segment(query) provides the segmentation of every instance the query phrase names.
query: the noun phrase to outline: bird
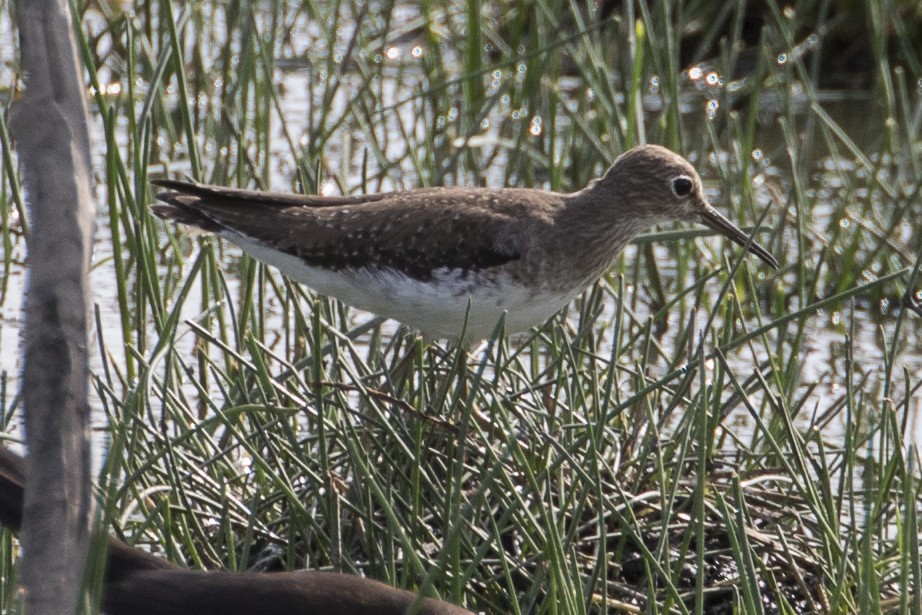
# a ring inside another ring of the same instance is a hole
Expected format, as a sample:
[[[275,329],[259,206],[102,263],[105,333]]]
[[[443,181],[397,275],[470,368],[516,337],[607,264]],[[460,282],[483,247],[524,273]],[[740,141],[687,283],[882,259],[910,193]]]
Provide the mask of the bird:
[[[615,257],[633,237],[654,225],[672,221],[700,222],[744,247],[772,268],[778,268],[777,259],[707,202],[699,174],[685,158],[659,145],[640,145],[621,154],[604,174],[576,192],[564,193],[531,188],[434,187],[365,195],[317,196],[234,189],[169,179],[155,179],[151,183],[163,189],[152,208],[154,215],[229,240],[260,261],[273,265],[292,279],[356,307],[398,321],[428,337],[476,342],[491,337],[502,320],[507,335],[542,325],[609,269]]]
[[[420,599],[417,594],[370,579],[340,573],[304,570],[283,572],[241,572],[189,570],[113,537],[108,537],[106,553],[106,570],[101,589],[103,611],[110,615],[174,615],[180,613],[195,613],[199,615],[304,615],[315,613],[326,615],[405,615],[418,600],[420,606],[414,612],[423,615],[474,615],[470,611],[443,601],[430,598]],[[18,533],[22,525],[25,476],[24,458],[5,448],[0,448],[0,525]]]

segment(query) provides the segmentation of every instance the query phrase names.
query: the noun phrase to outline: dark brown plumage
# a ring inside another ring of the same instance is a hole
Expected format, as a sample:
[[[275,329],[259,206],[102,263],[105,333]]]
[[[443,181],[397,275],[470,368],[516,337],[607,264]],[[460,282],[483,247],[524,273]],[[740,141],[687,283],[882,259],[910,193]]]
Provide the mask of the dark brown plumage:
[[[299,258],[311,266],[334,270],[375,267],[400,268],[413,278],[423,281],[432,280],[433,271],[441,268],[471,270],[480,270],[504,264],[520,257],[514,246],[494,243],[490,227],[516,218],[527,201],[511,202],[507,208],[490,207],[500,191],[469,190],[463,197],[468,212],[459,216],[456,189],[433,188],[401,193],[371,195],[362,197],[296,197],[288,194],[240,191],[166,180],[154,180],[154,184],[172,191],[157,196],[168,205],[154,205],[154,212],[161,216],[215,234],[232,228],[249,237],[272,245],[275,249]],[[433,233],[437,233],[443,240],[433,242]]]

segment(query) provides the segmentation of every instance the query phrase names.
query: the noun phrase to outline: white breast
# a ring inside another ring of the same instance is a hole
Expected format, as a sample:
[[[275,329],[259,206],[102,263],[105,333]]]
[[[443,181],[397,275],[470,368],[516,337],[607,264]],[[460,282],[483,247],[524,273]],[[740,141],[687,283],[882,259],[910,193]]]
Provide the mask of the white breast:
[[[505,313],[505,333],[518,332],[543,323],[562,308],[578,293],[579,289],[566,293],[545,291],[539,288],[527,288],[503,273],[478,274],[446,268],[435,270],[431,279],[426,281],[417,280],[393,269],[343,269],[335,271],[309,266],[300,259],[241,236],[228,234],[226,238],[237,244],[254,257],[277,268],[292,279],[312,288],[321,294],[334,297],[354,306],[401,322],[427,335],[443,338],[459,338],[463,329],[467,340],[478,340],[490,337]],[[466,315],[469,321],[464,329]]]

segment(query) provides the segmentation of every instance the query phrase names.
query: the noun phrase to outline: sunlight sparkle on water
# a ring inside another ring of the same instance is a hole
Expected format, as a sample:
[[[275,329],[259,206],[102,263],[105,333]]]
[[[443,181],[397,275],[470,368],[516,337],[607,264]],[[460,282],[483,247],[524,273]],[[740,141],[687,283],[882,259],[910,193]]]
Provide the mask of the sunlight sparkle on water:
[[[121,94],[122,90],[121,84],[116,82],[106,84],[101,84],[99,93],[105,96],[115,96]],[[97,94],[95,88],[91,86],[89,89],[89,93],[93,95]]]
[[[320,194],[323,196],[331,196],[337,194],[337,185],[335,181],[329,178],[327,178],[321,182],[320,189]]]
[[[531,121],[529,131],[531,135],[536,137],[541,135],[543,130],[542,125],[542,119],[538,116],[534,116]]]
[[[719,109],[719,101],[711,99],[707,102],[706,107],[706,113],[709,120],[713,120],[716,116]]]

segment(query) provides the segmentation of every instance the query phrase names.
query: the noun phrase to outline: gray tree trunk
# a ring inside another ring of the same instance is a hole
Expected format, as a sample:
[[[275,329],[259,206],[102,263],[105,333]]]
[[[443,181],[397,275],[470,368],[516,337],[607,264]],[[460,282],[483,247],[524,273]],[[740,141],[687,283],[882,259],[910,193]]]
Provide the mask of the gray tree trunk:
[[[23,378],[26,439],[28,456],[22,539],[24,550],[21,575],[28,615],[74,615],[86,565],[90,505],[90,478],[88,432],[88,293],[87,278],[95,217],[92,202],[86,90],[76,52],[68,3],[62,0],[20,0],[18,7],[19,40],[26,87],[23,98],[14,105],[11,123],[24,176],[32,228],[28,239],[29,285],[25,308],[25,364]]]

